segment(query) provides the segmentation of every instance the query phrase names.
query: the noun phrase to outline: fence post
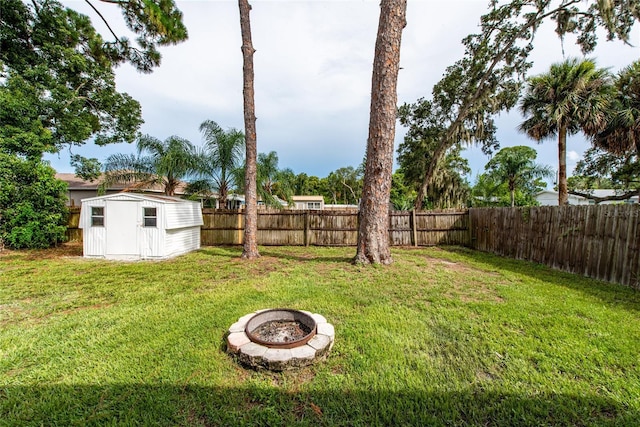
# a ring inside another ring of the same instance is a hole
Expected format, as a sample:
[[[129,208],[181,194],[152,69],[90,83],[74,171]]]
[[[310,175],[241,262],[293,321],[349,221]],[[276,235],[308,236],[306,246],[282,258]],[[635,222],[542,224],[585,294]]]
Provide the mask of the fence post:
[[[307,210],[304,215],[304,245],[308,247],[310,243],[310,224],[309,211]]]
[[[242,245],[243,243],[244,245],[244,228],[242,222],[244,211],[240,210],[236,213],[237,221],[237,236],[238,244]]]
[[[411,238],[411,242],[414,247],[418,247],[417,236],[416,216],[416,212],[415,208],[411,210],[410,220]]]

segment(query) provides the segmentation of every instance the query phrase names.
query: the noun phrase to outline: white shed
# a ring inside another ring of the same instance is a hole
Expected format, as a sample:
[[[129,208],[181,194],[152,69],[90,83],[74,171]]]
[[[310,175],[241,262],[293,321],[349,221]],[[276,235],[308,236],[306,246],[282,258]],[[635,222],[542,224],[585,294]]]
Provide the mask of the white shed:
[[[203,222],[200,203],[172,197],[124,192],[91,198],[83,199],[79,225],[83,230],[83,247],[84,257],[131,260],[132,259],[163,259],[186,253],[200,248],[200,229]]]

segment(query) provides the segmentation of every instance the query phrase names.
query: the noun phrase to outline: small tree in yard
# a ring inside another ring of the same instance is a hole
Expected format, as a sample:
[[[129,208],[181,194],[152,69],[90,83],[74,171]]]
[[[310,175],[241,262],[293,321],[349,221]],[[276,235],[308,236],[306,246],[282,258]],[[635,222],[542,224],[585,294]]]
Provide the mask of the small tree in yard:
[[[0,153],[0,239],[7,247],[15,249],[36,248],[45,248],[59,244],[66,240],[67,210],[65,205],[67,185],[63,182],[55,179],[55,170],[46,163],[39,160],[26,160],[16,156]]]
[[[391,187],[397,100],[397,80],[399,68],[401,39],[402,31],[406,24],[406,0],[382,0],[373,67],[369,133],[367,145],[367,155],[360,213],[360,221],[358,233],[357,252],[353,262],[360,264],[390,264],[392,260],[390,250],[388,231],[389,206]]]

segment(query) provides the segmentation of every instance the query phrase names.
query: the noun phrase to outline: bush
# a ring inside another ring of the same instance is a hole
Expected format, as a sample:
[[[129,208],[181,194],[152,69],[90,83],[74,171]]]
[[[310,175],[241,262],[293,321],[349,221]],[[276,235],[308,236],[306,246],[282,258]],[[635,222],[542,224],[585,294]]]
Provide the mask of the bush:
[[[7,247],[15,249],[36,248],[45,248],[57,245],[66,240],[65,234],[67,220],[66,195],[67,184],[55,178],[55,170],[47,163],[40,160],[26,160],[14,155],[0,154],[0,238]]]

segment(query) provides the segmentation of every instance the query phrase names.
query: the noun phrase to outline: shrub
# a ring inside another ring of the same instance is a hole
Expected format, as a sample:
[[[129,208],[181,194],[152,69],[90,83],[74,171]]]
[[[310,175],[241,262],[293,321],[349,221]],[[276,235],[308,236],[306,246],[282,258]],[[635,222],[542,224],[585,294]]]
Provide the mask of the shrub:
[[[67,218],[66,197],[66,183],[55,179],[55,170],[47,163],[40,160],[26,160],[14,155],[0,154],[0,238],[6,246],[14,249],[37,248],[45,248],[57,245],[65,240],[65,235]]]

